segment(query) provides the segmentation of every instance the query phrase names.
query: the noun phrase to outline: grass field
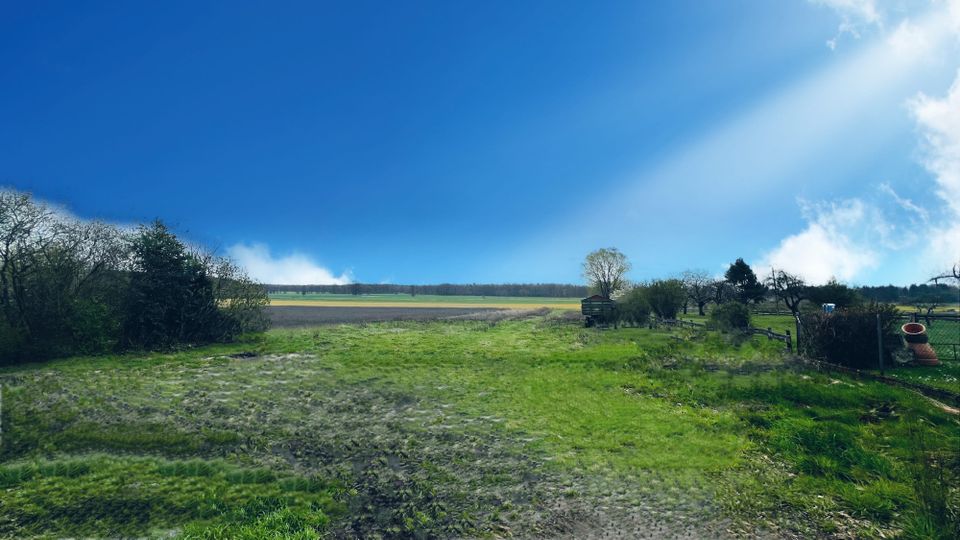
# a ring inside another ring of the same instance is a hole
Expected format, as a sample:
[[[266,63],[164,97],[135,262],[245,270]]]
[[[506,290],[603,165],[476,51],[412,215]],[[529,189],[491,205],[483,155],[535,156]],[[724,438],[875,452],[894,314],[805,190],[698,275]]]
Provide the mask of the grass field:
[[[957,315],[960,311],[960,304],[954,303],[937,306],[932,312],[933,314],[950,315]],[[925,313],[927,310],[918,310],[916,306],[904,304],[897,304],[897,309],[906,313],[914,313],[918,311]]]
[[[948,342],[956,342],[960,337],[960,325],[953,322],[939,322],[929,329],[932,335],[933,345],[940,355],[942,364],[936,367],[924,366],[886,366],[885,375],[911,382],[960,393],[960,360],[954,356],[956,350],[952,344],[944,344]],[[753,315],[752,322],[753,326],[764,329],[769,328],[778,333],[783,333],[787,330],[795,337],[796,327],[792,315],[764,315]],[[708,318],[694,315],[682,315],[678,318],[704,323]],[[879,373],[879,369],[872,372]]]
[[[796,334],[796,324],[792,315],[790,313],[779,315],[756,314],[752,316],[752,326],[765,329],[769,328],[775,332],[782,334],[788,330],[792,334]],[[684,315],[678,315],[678,319],[703,323],[707,321],[710,317],[697,315],[695,309],[688,314]]]
[[[580,310],[580,299],[576,298],[467,296],[384,294],[359,295],[314,293],[302,295],[298,293],[275,293],[270,295],[270,304],[276,306],[317,306],[344,307],[361,306],[365,307],[448,308],[462,308],[483,307],[508,309],[515,308],[528,308],[549,307],[553,309]]]
[[[960,422],[914,393],[803,370],[781,355],[779,344],[762,339],[739,341],[718,334],[640,329],[588,330],[555,314],[523,320],[384,323],[273,331],[234,345],[201,348],[175,354],[73,359],[3,370],[3,434],[0,464],[0,536],[178,536],[190,538],[335,537],[596,537],[617,533],[635,537],[719,537],[735,535],[950,538],[960,506]]]

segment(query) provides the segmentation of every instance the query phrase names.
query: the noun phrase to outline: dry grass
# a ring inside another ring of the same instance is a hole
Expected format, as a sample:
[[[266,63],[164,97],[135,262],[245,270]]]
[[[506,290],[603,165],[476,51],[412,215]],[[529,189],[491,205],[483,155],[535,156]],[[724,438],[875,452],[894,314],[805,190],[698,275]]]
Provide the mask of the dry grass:
[[[448,320],[467,320],[476,321],[497,322],[505,320],[520,320],[532,317],[549,315],[552,308],[544,307],[534,307],[536,308],[512,309],[508,309],[493,311],[486,311],[456,316],[449,317]]]

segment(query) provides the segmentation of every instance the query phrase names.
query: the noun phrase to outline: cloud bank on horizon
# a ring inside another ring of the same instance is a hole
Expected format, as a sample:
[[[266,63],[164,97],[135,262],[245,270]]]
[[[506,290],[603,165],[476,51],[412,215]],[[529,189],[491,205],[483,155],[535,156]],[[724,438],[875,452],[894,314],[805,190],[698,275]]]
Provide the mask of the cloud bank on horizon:
[[[300,253],[295,253],[277,257],[272,254],[269,247],[263,243],[245,244],[240,243],[227,249],[227,255],[238,264],[245,269],[249,276],[262,283],[292,285],[339,285],[352,283],[352,279],[348,271],[338,276],[317,263],[308,256]]]

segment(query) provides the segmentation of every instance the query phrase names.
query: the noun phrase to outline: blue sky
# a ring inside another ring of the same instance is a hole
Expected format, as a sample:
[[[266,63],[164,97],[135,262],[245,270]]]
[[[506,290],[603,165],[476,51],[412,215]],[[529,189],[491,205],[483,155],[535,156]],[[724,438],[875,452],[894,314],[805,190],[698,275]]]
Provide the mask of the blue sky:
[[[406,283],[533,281],[578,282],[583,255],[596,247],[617,246],[634,262],[633,280],[662,277],[695,267],[718,273],[738,256],[760,268],[788,268],[815,282],[834,276],[854,284],[922,281],[960,256],[960,1],[802,0],[661,2],[518,2],[166,3],[151,10],[138,3],[1,2],[0,14],[0,186],[23,190],[85,218],[126,224],[161,217],[189,238],[235,258],[260,280],[290,282],[356,281]]]

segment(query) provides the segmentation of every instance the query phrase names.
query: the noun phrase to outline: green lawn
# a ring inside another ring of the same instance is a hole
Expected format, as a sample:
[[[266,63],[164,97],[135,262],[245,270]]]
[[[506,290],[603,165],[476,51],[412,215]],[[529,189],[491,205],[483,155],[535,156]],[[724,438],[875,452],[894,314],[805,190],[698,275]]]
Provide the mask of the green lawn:
[[[960,361],[954,360],[943,361],[939,366],[914,366],[887,368],[883,374],[906,381],[960,393]],[[872,372],[879,373],[879,369]]]
[[[170,536],[221,538],[334,534],[338,536],[547,536],[623,532],[657,536],[657,531],[713,538],[727,530],[924,538],[935,532],[951,537],[950,512],[958,511],[959,421],[911,392],[807,371],[788,363],[776,342],[759,339],[740,341],[713,333],[632,329],[597,331],[551,316],[524,320],[365,324],[270,332],[238,344],[208,347],[167,355],[72,359],[3,370],[3,433],[0,474],[0,536]]]
[[[796,324],[792,315],[788,313],[780,315],[752,315],[752,326],[764,329],[768,328],[777,333],[784,334],[787,330],[793,336],[796,332]],[[706,322],[710,316],[698,316],[695,309],[686,315],[678,315],[678,319],[687,320],[697,322]]]

